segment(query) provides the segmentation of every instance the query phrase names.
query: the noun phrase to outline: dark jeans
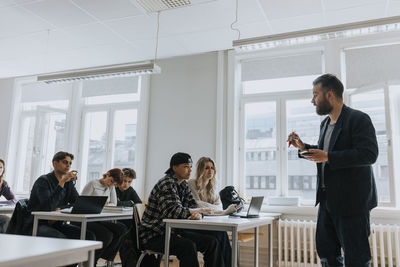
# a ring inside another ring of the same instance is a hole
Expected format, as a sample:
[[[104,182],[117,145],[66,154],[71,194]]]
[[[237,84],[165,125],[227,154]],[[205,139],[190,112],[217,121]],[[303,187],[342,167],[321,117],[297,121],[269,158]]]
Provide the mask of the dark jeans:
[[[94,233],[96,237],[96,240],[103,242],[103,248],[95,251],[95,257],[96,263],[99,258],[102,258],[109,261],[113,261],[117,253],[128,230],[124,224],[105,221],[106,222],[89,222],[87,225],[87,229]]]
[[[65,223],[66,222],[57,222],[52,225],[44,224],[38,226],[37,236],[49,237],[60,238],[76,239],[80,239],[81,228],[79,226]],[[90,231],[86,231],[86,240],[96,240],[96,236]]]
[[[180,267],[198,267],[199,265],[197,257],[197,251],[200,251],[204,256],[204,267],[224,267],[224,261],[221,255],[220,246],[217,238],[210,235],[206,235],[188,231],[182,231],[177,235],[175,234],[171,234],[170,245],[170,254],[177,256],[180,262]],[[143,247],[159,252],[164,252],[165,235],[153,238]]]
[[[339,266],[343,266],[343,262],[346,267],[365,267],[370,266],[371,256],[369,242],[368,238],[370,234],[370,211],[365,211],[359,215],[349,216],[340,216],[330,213],[326,205],[326,200],[324,200],[320,203],[318,215],[316,234],[316,244],[317,252],[321,260],[322,266],[326,267]],[[344,262],[341,250],[342,248],[344,252]]]
[[[186,231],[191,232],[198,233],[204,235],[209,235],[214,237],[218,240],[221,252],[224,260],[225,266],[226,267],[231,267],[232,265],[232,249],[230,243],[229,238],[226,232],[224,231],[216,231],[196,230],[188,230]]]

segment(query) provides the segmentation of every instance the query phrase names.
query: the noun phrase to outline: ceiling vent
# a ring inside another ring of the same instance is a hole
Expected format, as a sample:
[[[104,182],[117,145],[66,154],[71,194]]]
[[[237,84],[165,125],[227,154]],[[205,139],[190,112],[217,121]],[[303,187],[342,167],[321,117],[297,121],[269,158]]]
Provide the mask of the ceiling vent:
[[[216,0],[136,0],[139,5],[143,8],[149,13],[157,12],[165,10],[174,9],[193,5],[197,4],[211,2]]]

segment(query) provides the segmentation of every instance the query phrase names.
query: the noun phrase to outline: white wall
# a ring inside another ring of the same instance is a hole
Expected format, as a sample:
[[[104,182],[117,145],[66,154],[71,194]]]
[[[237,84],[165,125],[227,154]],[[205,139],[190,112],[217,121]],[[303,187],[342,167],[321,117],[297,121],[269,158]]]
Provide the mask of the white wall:
[[[206,156],[215,157],[217,79],[218,57],[218,52],[167,59],[159,62],[163,74],[151,76],[151,86],[148,128],[146,176],[144,195],[146,200],[154,185],[163,175],[169,166],[169,160],[175,152],[186,152],[192,155],[194,165],[199,157]],[[196,170],[193,166],[192,176]]]
[[[7,160],[6,159],[7,148],[8,140],[8,135],[10,126],[10,116],[12,109],[12,99],[13,93],[14,79],[2,79],[0,82],[0,158]]]

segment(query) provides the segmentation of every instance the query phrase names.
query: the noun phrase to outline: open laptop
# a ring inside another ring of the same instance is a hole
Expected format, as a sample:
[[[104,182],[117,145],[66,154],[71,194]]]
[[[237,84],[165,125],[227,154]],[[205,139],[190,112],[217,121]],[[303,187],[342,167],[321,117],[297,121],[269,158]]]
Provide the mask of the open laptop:
[[[258,196],[256,197],[252,197],[249,207],[247,211],[248,212],[241,212],[230,215],[232,216],[244,218],[254,218],[259,217],[259,215],[263,201],[264,197],[262,196]]]
[[[106,196],[79,196],[75,203],[74,203],[73,207],[64,209],[61,210],[62,213],[81,214],[100,214],[106,202],[108,197]]]

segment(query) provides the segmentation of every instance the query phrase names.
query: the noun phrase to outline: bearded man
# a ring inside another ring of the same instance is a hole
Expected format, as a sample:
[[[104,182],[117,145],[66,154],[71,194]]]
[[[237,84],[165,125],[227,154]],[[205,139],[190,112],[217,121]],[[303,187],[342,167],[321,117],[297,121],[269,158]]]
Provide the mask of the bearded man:
[[[374,127],[369,116],[361,111],[350,108],[343,103],[343,83],[333,74],[324,74],[316,79],[313,83],[313,97],[311,101],[314,105],[318,115],[328,115],[321,123],[318,145],[304,144],[296,133],[291,133],[288,138],[289,142],[299,149],[299,156],[315,162],[317,166],[317,180],[316,205],[319,204],[316,235],[316,247],[323,267],[334,266],[342,266],[361,267],[370,266],[371,254],[368,239],[370,232],[370,210],[377,206],[377,192],[372,167],[378,156],[378,145]],[[344,250],[344,259],[340,251]],[[308,153],[302,153],[307,149]]]

